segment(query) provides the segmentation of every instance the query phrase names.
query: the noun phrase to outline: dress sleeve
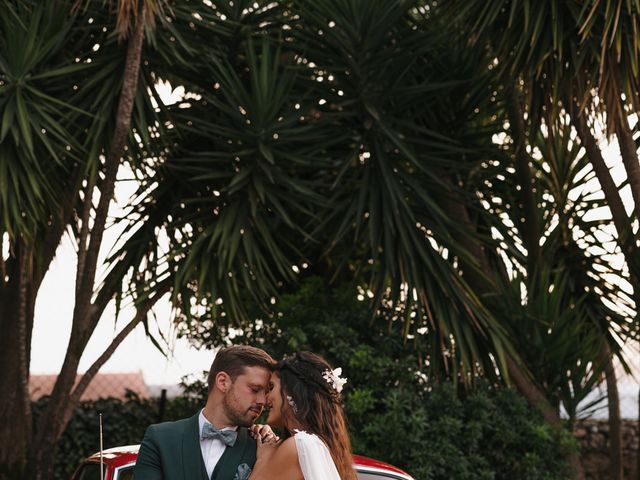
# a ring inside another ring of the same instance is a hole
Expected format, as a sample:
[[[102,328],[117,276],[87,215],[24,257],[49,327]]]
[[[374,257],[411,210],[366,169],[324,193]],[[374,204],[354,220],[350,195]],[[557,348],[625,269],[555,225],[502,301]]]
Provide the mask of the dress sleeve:
[[[341,480],[328,448],[318,436],[301,431],[298,431],[294,437],[300,466],[305,480]]]

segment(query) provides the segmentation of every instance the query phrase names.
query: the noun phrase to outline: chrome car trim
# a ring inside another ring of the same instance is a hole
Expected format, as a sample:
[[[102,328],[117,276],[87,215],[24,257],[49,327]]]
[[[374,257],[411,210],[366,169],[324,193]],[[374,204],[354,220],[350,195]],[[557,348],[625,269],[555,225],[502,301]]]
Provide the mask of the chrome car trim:
[[[391,472],[388,470],[376,467],[373,467],[356,465],[356,471],[360,473],[376,474],[385,477],[392,479],[401,480],[415,480],[411,476],[396,472]]]
[[[118,480],[119,478],[120,471],[127,468],[135,466],[136,461],[123,465],[119,466],[114,469],[114,474],[112,478],[114,480]]]

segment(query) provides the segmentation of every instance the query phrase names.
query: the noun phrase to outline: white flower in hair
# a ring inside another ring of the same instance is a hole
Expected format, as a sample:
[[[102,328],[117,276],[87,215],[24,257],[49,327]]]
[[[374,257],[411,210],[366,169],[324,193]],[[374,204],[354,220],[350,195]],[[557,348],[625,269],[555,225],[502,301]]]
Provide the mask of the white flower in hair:
[[[339,377],[342,373],[342,369],[340,366],[332,371],[328,369],[323,372],[323,377],[327,382],[331,384],[334,390],[339,393],[342,391],[343,387],[347,382],[347,378]]]

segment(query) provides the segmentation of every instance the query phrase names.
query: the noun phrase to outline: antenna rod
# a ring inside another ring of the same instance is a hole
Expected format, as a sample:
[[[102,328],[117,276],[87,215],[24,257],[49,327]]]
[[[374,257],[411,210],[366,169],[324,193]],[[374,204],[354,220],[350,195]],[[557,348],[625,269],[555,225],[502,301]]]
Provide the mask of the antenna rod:
[[[103,456],[103,439],[102,418],[102,413],[99,413],[99,432],[100,454],[100,480],[104,480]]]

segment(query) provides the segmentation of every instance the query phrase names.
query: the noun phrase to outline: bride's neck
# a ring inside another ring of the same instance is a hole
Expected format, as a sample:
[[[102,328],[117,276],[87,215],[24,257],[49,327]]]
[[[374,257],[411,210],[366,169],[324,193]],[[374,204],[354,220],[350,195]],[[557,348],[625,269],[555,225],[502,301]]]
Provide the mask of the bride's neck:
[[[304,426],[296,419],[290,419],[285,426],[285,428],[289,433],[290,435],[294,435],[297,429],[298,430],[305,430]]]

